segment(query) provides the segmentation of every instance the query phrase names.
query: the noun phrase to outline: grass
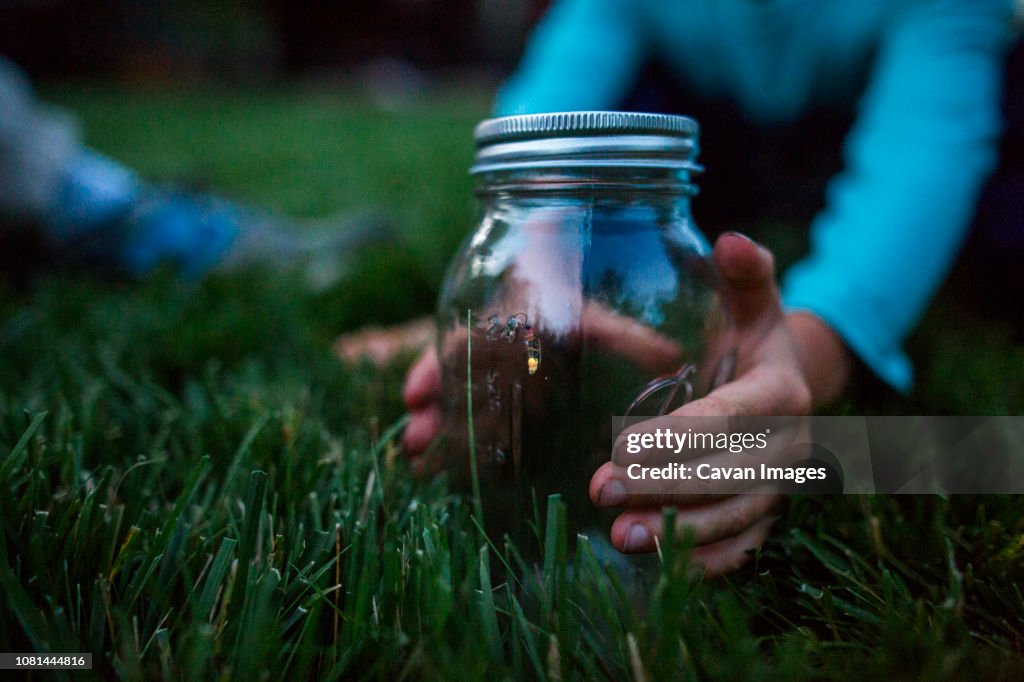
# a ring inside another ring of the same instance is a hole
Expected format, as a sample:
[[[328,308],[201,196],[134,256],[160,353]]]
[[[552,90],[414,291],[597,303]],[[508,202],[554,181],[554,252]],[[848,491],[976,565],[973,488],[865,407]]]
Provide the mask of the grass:
[[[362,262],[344,286],[323,294],[305,294],[291,278],[255,273],[183,285],[164,275],[138,285],[40,273],[27,289],[0,290],[0,652],[94,652],[95,675],[128,679],[577,678],[688,679],[1019,678],[1024,637],[1024,501],[1016,497],[798,498],[792,502],[774,537],[748,566],[724,581],[702,582],[688,573],[686,539],[668,538],[646,591],[637,597],[587,541],[570,557],[563,509],[556,503],[539,522],[535,549],[491,544],[476,530],[471,502],[448,493],[443,481],[413,481],[394,442],[402,423],[401,363],[382,372],[339,366],[327,350],[332,335],[366,322],[386,322],[429,311],[446,258],[471,221],[468,129],[487,109],[482,99],[441,95],[413,113],[388,113],[338,95],[293,91],[248,94],[54,88],[47,95],[78,112],[93,145],[159,179],[201,181],[221,192],[288,212],[315,215],[366,202],[392,207],[407,227],[407,242]],[[1024,353],[1002,323],[965,312],[948,291],[911,342],[923,378],[910,398],[862,396],[839,408],[850,412],[1020,414]],[[536,570],[520,557],[535,551],[544,557]]]

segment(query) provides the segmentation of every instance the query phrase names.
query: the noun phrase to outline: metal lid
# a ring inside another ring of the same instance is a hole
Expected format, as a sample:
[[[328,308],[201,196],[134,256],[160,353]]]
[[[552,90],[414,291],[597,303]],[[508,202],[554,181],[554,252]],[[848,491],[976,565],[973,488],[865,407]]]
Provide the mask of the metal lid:
[[[490,144],[515,140],[587,135],[630,134],[648,134],[696,137],[699,130],[698,123],[690,117],[652,113],[601,111],[582,111],[519,115],[488,119],[478,124],[474,132],[474,139],[478,147]]]
[[[474,137],[478,151],[472,173],[533,168],[626,167],[665,168],[699,172],[702,168],[694,162],[698,151],[698,124],[694,119],[683,116],[634,112],[586,111],[520,115],[485,120],[476,127]]]

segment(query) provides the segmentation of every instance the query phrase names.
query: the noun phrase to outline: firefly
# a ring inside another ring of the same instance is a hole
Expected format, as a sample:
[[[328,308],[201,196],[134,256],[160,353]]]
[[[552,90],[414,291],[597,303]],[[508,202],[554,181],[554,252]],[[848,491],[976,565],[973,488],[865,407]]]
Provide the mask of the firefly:
[[[541,345],[534,329],[531,325],[524,321],[523,325],[524,337],[524,341],[527,351],[527,367],[530,375],[534,375],[539,368],[541,361]]]
[[[502,333],[502,338],[511,343],[517,338],[520,328],[528,332],[531,328],[528,323],[528,319],[525,313],[517,313],[509,318]]]
[[[496,340],[502,332],[504,326],[498,315],[491,315],[488,320],[486,334],[486,338],[489,340]]]
[[[503,324],[499,316],[495,315],[490,316],[487,323],[486,339],[495,340],[499,337],[510,343],[516,341],[522,331],[522,337],[527,353],[527,368],[530,375],[534,374],[538,371],[541,361],[541,343],[528,319],[525,313],[520,312],[508,318]]]

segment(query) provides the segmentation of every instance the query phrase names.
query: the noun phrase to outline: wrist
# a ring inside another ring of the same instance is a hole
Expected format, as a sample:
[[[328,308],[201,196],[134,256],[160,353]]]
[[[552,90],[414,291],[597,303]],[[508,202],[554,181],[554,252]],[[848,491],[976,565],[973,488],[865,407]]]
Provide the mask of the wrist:
[[[810,312],[798,311],[786,314],[785,321],[786,327],[794,345],[802,373],[811,395],[812,405],[817,407],[830,403],[839,397],[845,390],[852,370],[852,361],[846,346],[836,332],[823,320]]]

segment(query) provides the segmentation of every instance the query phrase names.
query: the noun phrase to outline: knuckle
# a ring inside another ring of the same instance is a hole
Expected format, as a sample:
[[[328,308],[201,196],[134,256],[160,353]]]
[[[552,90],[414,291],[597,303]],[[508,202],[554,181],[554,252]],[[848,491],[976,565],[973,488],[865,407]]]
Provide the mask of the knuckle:
[[[685,416],[706,417],[715,417],[746,416],[749,412],[746,406],[734,401],[726,399],[714,395],[710,395],[702,399],[689,404],[685,412]]]

